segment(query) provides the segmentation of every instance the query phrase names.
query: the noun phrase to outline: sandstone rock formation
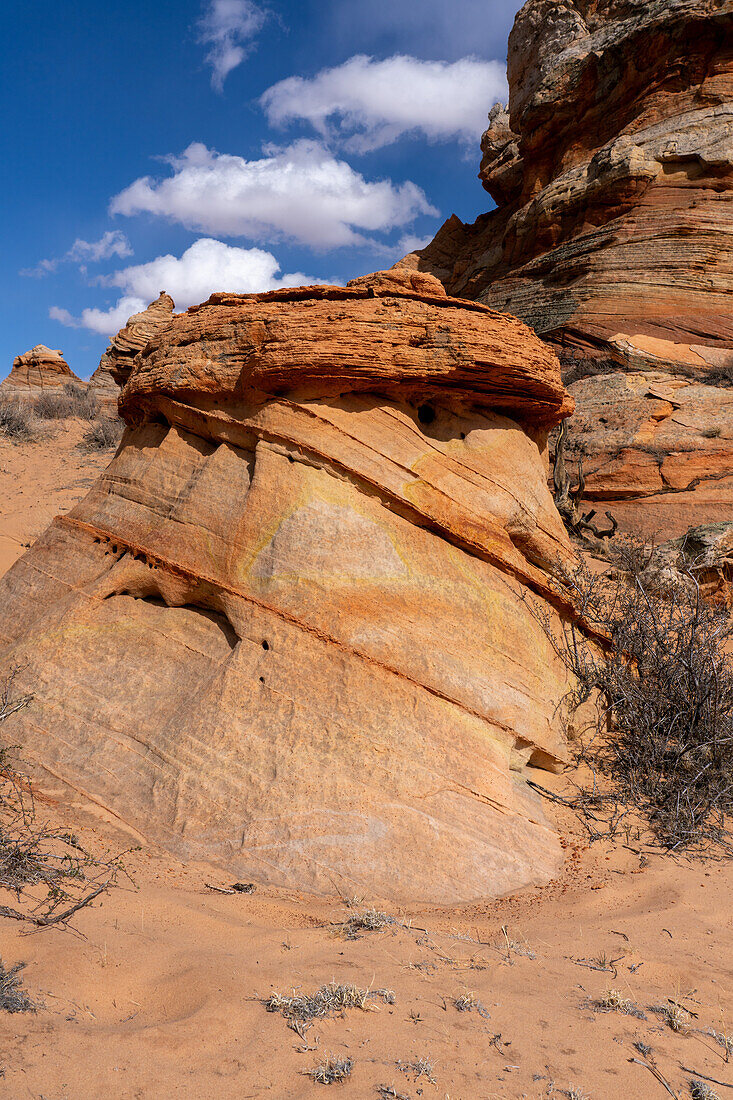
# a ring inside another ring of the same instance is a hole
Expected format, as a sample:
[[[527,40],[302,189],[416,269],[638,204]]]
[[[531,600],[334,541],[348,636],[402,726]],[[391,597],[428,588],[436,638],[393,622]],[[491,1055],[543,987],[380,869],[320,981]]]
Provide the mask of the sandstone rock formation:
[[[654,542],[680,536],[691,526],[714,523],[733,514],[733,388],[718,387],[657,371],[614,372],[582,378],[569,386],[577,402],[569,433],[576,468],[582,459],[586,501],[600,512],[610,508],[622,529]]]
[[[451,217],[428,247],[402,262],[437,275],[451,294],[463,295],[518,316],[561,350],[572,366],[593,357],[631,371],[663,371],[709,385],[733,378],[733,0],[528,0],[517,16],[509,44],[509,109],[494,107],[482,145],[481,180],[499,207],[468,226]],[[733,476],[729,463],[721,470],[719,452],[713,452],[710,477]],[[647,384],[640,376],[627,384],[635,394]],[[600,379],[589,387],[596,394],[606,384]],[[604,445],[600,437],[592,442],[599,455]]]
[[[18,688],[33,687],[34,705],[18,715],[23,753],[143,833],[179,852],[220,861],[235,873],[262,881],[328,892],[338,888],[393,900],[450,902],[502,893],[552,875],[561,861],[560,845],[524,775],[527,765],[555,768],[566,758],[557,706],[567,685],[536,611],[555,621],[571,611],[555,578],[575,558],[549,493],[542,453],[548,430],[570,411],[555,355],[517,320],[450,298],[434,279],[402,272],[358,280],[346,287],[308,287],[256,295],[217,294],[160,329],[137,358],[119,405],[128,428],[117,456],[87,496],[68,516],[58,518],[0,584],[0,650],[2,666],[19,665]]]
[[[81,383],[65,361],[60,350],[52,350],[43,345],[38,345],[14,359],[11,372],[0,384],[0,397],[26,402],[33,400],[44,390],[59,388],[70,382]]]
[[[143,311],[130,317],[126,324],[111,341],[101,359],[98,367],[90,379],[89,386],[103,412],[110,416],[117,416],[117,405],[120,389],[129,377],[135,357],[156,334],[172,320],[174,307],[173,299],[162,291],[158,298]]]

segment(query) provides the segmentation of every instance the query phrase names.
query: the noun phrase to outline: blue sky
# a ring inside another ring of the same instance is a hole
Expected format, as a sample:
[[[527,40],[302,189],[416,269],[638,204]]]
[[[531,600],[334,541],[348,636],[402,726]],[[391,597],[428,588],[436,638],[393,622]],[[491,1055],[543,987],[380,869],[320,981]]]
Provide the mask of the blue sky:
[[[8,371],[15,355],[40,342],[63,351],[72,369],[86,378],[124,317],[165,288],[182,309],[216,289],[252,290],[316,280],[341,281],[393,263],[400,253],[431,235],[452,212],[469,221],[492,205],[476,177],[480,155],[477,140],[493,101],[505,98],[504,69],[507,36],[519,3],[511,0],[192,0],[152,4],[147,0],[37,0],[31,5],[12,5],[5,13],[6,48],[0,82],[5,129],[6,171],[1,213],[3,249],[0,378]]]

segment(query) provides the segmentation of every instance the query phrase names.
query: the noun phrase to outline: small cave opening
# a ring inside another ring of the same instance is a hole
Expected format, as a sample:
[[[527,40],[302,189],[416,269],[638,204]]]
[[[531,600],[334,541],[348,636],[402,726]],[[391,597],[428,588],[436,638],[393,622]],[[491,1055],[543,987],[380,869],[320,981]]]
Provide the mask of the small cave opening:
[[[262,648],[264,651],[268,651],[270,648],[269,642],[267,640],[263,640],[261,644]]]
[[[436,413],[434,408],[429,404],[423,404],[418,407],[417,412],[418,419],[421,424],[428,425],[432,424],[435,419]]]

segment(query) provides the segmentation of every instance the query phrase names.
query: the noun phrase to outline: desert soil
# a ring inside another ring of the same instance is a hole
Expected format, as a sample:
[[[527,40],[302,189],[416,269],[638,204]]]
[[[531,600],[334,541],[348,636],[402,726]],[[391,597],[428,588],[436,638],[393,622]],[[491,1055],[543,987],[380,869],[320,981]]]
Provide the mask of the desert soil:
[[[257,885],[253,894],[221,894],[209,888],[233,881],[220,867],[182,863],[47,781],[39,819],[72,828],[102,858],[134,847],[123,859],[129,878],[75,917],[70,928],[33,931],[12,920],[0,919],[0,956],[7,967],[24,960],[25,987],[39,1004],[36,1013],[0,1014],[0,1097],[51,1100],[207,1098],[313,1098],[326,1090],[307,1075],[328,1054],[354,1060],[350,1079],[333,1089],[353,1098],[386,1097],[485,1100],[492,1098],[588,1097],[593,1100],[689,1097],[692,1072],[733,1085],[733,1060],[707,1031],[733,1035],[733,929],[731,864],[667,857],[639,842],[588,845],[584,827],[570,812],[547,802],[563,838],[567,860],[558,880],[514,897],[453,908],[384,908],[395,923],[349,940],[340,927],[350,914],[345,900],[326,900]],[[0,440],[0,569],[7,568],[54,515],[71,507],[110,457],[85,455],[76,446],[84,428],[71,423],[34,443],[17,445]],[[309,993],[332,981],[394,994],[371,998],[368,1011],[353,1009],[315,1023],[300,1037],[262,1003],[271,993]],[[600,1010],[593,1004],[612,989],[633,1005],[635,1014]],[[670,1006],[680,1004],[681,1031],[674,1031],[649,1006]],[[561,794],[569,779],[536,773],[540,784]],[[460,1012],[454,1002],[468,994],[473,1007]],[[652,1047],[652,1056],[637,1052],[635,1041]],[[362,898],[355,911],[380,902]],[[723,1097],[729,1089],[711,1085]]]

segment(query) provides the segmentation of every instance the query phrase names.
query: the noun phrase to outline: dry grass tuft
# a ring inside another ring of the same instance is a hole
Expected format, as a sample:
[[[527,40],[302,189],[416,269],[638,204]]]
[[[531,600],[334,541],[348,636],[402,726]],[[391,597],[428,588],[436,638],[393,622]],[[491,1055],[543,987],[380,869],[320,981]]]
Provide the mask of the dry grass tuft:
[[[690,1094],[693,1100],[720,1100],[719,1094],[707,1083],[696,1078],[691,1078],[689,1084]]]
[[[453,1000],[454,1007],[460,1012],[470,1012],[476,1010],[483,1018],[490,1019],[490,1014],[481,1001],[477,999],[473,992],[468,991]]]
[[[660,1017],[671,1030],[678,1033],[685,1033],[688,1029],[687,1015],[680,1006],[676,1004],[660,1005],[649,1006],[649,1011]]]
[[[36,1012],[37,1007],[28,994],[22,987],[22,980],[19,976],[20,971],[24,968],[25,963],[19,963],[7,970],[0,959],[0,1009],[10,1013],[29,1012]]]
[[[34,412],[37,417],[48,420],[78,418],[88,420],[94,420],[98,414],[98,407],[95,397],[86,388],[75,383],[66,383],[61,391],[43,391],[34,403]]]
[[[623,997],[619,991],[611,989],[604,992],[601,996],[591,1003],[594,1008],[598,1011],[607,1012],[618,1012],[622,1014],[636,1017],[642,1019],[646,1018],[643,1012],[638,1005],[628,999]]]
[[[712,1028],[708,1028],[703,1033],[711,1037],[725,1052],[727,1061],[730,1056],[733,1055],[733,1038],[725,1034],[718,1032]]]
[[[121,440],[124,429],[123,421],[103,416],[93,421],[83,438],[81,446],[87,450],[106,450],[117,446]]]
[[[344,1013],[348,1009],[359,1009],[367,1012],[370,1008],[370,1000],[379,999],[386,1003],[394,1004],[395,996],[391,990],[362,990],[355,986],[333,982],[323,986],[313,994],[294,994],[290,996],[273,993],[262,1002],[268,1012],[279,1013],[289,1021],[306,1022],[327,1017],[336,1012]]]
[[[372,908],[368,908],[352,914],[340,927],[347,939],[359,939],[359,933],[364,932],[382,931],[386,928],[395,924],[395,919],[385,912]]]
[[[31,439],[34,434],[34,425],[32,413],[29,409],[17,403],[4,398],[0,398],[0,433],[15,441],[25,441]]]
[[[340,1059],[330,1055],[307,1073],[315,1083],[330,1085],[336,1083],[343,1083],[351,1075],[353,1068],[353,1062],[351,1058]]]
[[[395,1063],[399,1070],[407,1075],[412,1074],[415,1080],[417,1080],[424,1075],[430,1083],[436,1084],[434,1073],[434,1066],[432,1061],[424,1058],[420,1058],[407,1062],[399,1060]]]

